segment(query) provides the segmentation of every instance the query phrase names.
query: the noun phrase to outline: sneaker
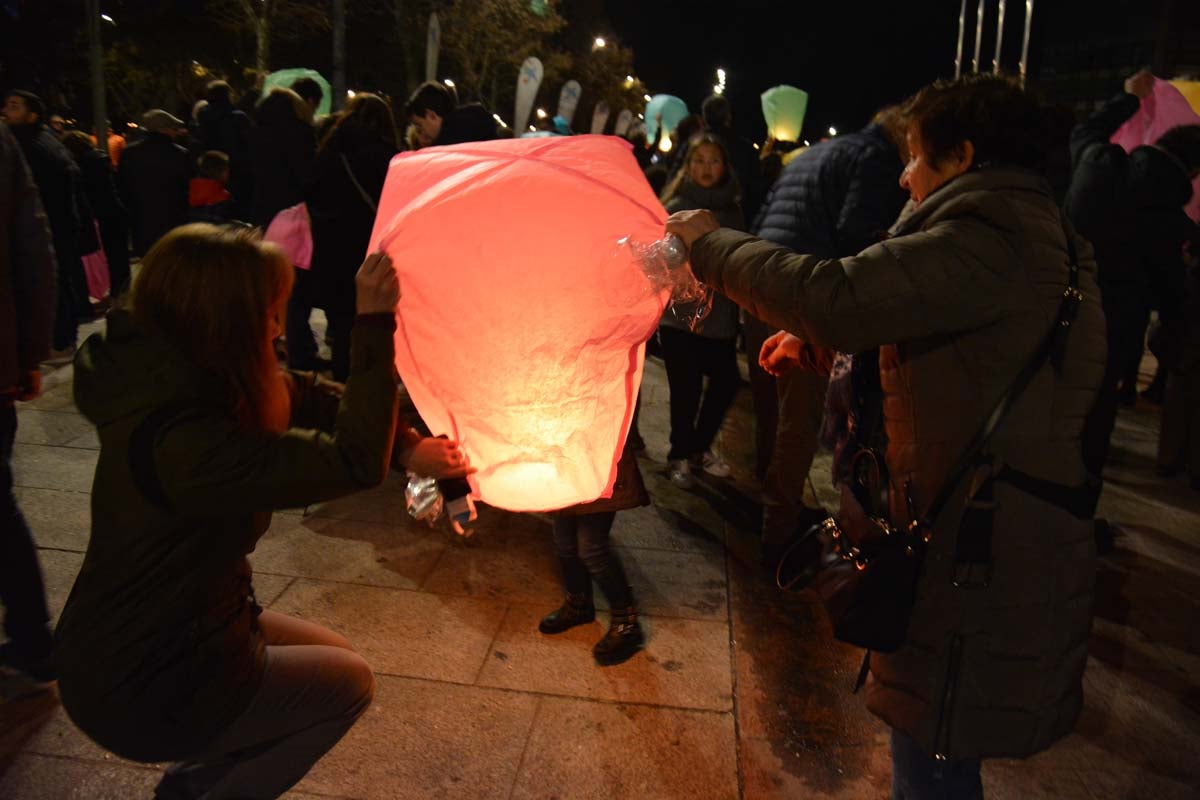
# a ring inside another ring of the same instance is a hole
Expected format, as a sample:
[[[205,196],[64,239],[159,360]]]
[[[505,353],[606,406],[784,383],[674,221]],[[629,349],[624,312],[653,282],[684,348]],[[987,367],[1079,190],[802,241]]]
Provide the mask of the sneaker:
[[[691,474],[690,463],[685,459],[676,459],[669,462],[669,478],[672,483],[681,488],[690,488],[694,483]]]
[[[701,464],[704,472],[715,477],[722,478],[731,476],[731,468],[724,460],[709,450],[704,453],[701,459]]]

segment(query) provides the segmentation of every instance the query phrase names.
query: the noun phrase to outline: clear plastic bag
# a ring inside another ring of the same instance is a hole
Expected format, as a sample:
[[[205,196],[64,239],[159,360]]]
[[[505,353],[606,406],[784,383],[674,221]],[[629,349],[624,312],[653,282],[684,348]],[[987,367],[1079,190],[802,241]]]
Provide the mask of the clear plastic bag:
[[[444,507],[444,500],[437,483],[436,479],[417,475],[409,471],[405,494],[408,513],[414,520],[426,522],[431,528],[442,514]]]
[[[619,248],[626,248],[630,251],[649,281],[650,291],[657,293],[666,290],[670,292],[670,312],[684,322],[694,331],[702,325],[712,307],[712,291],[697,280],[687,265],[687,250],[681,239],[673,234],[669,234],[663,238],[647,244],[627,236],[618,242]]]

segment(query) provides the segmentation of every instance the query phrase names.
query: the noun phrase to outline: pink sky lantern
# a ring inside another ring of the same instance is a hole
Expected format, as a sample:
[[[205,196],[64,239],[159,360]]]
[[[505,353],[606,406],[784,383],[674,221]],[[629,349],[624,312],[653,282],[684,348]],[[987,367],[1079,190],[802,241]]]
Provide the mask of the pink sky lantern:
[[[647,243],[662,237],[665,214],[626,143],[613,137],[585,136],[515,139],[428,148],[396,156],[391,163],[371,240],[371,249],[385,249],[398,269],[402,293],[397,314],[396,365],[415,405],[432,432],[458,438],[478,472],[470,480],[474,496],[491,505],[514,511],[552,510],[610,495],[641,379],[645,342],[655,329],[667,297],[654,291],[630,249],[617,244],[625,236]]]

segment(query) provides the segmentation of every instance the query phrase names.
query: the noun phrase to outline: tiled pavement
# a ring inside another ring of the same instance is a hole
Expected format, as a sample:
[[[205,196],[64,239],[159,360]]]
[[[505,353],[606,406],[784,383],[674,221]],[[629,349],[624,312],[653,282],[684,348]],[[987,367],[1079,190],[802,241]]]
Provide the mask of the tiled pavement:
[[[757,568],[748,393],[743,391],[721,437],[735,476],[681,492],[665,479],[666,391],[661,362],[649,361],[644,382],[642,429],[650,448],[640,463],[656,504],[618,515],[614,534],[642,607],[650,641],[644,653],[618,667],[600,669],[592,664],[589,647],[602,633],[602,621],[553,638],[537,634],[536,621],[559,600],[547,518],[485,509],[473,540],[409,521],[399,480],[355,497],[278,515],[254,556],[258,599],[271,607],[328,625],[345,634],[376,669],[379,684],[374,707],[288,798],[882,798],[888,795],[887,732],[850,692],[860,654],[832,641],[819,608],[771,589]],[[1122,413],[1103,513],[1130,527],[1100,571],[1100,596],[1086,681],[1086,706],[1075,735],[1026,762],[990,761],[983,772],[988,799],[1198,798],[1200,788],[1200,497],[1181,482],[1156,481],[1150,474],[1157,421],[1152,407]],[[48,374],[44,397],[20,409],[16,467],[17,495],[36,536],[54,615],[60,611],[86,548],[90,483],[99,444],[71,402],[71,367]],[[50,693],[0,704],[0,800],[149,798],[160,767],[130,763],[109,755],[74,730]],[[819,495],[830,498],[825,459],[812,471]]]

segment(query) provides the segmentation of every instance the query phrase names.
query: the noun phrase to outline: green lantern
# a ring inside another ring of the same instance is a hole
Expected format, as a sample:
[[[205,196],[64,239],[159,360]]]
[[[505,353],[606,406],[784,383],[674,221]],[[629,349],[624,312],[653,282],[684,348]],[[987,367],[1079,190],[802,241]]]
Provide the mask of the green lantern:
[[[264,80],[262,91],[263,98],[275,87],[290,88],[296,80],[306,77],[313,78],[322,87],[322,99],[315,112],[317,117],[329,114],[332,107],[332,89],[327,80],[317,71],[305,68],[289,68],[270,73]]]
[[[762,109],[769,135],[776,141],[796,142],[800,140],[808,99],[807,93],[795,87],[787,85],[779,85],[765,91],[761,96]]]

